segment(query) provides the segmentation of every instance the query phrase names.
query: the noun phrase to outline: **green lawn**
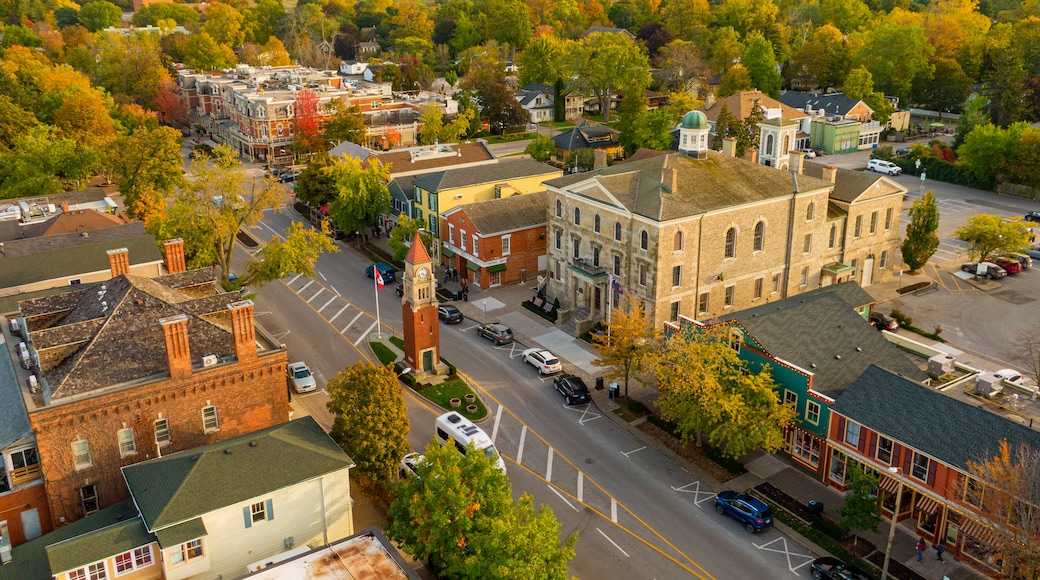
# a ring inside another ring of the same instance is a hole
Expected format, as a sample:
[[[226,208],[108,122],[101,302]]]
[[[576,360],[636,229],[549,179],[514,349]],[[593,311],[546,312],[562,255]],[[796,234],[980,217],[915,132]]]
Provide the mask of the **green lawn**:
[[[479,396],[474,403],[477,407],[477,412],[473,414],[467,413],[465,409],[467,405],[463,396],[473,392],[467,383],[459,378],[436,385],[427,387],[420,391],[422,395],[439,406],[447,410],[451,410],[450,399],[455,398],[462,400],[462,406],[455,410],[468,419],[474,421],[482,419],[487,416],[487,411]]]
[[[575,124],[567,121],[561,122],[550,122],[540,123],[539,126],[542,127],[562,130],[571,128],[575,126]]]
[[[390,336],[389,341],[403,351],[405,344],[403,339],[399,337],[395,336]]]
[[[379,360],[382,365],[392,364],[396,358],[396,354],[389,348],[380,342],[370,342],[370,346],[373,352]]]

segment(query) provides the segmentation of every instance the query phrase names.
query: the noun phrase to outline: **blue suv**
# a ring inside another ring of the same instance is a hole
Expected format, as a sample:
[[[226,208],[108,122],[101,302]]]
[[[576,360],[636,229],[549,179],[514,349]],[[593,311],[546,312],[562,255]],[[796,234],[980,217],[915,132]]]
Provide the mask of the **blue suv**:
[[[745,529],[750,533],[759,532],[773,524],[773,515],[770,507],[759,499],[747,494],[743,494],[733,491],[724,491],[717,494],[715,500],[716,512],[722,515],[730,515],[745,524]]]

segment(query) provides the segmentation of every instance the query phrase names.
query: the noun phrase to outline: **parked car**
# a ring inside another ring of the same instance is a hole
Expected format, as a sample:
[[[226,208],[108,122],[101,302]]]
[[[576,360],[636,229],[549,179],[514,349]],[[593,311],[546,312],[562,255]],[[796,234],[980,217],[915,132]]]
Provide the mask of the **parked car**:
[[[411,452],[406,454],[399,464],[399,479],[404,479],[407,477],[418,477],[417,468],[419,464],[425,461],[425,456],[417,452]]]
[[[1007,257],[1017,260],[1021,265],[1023,269],[1027,269],[1032,267],[1033,261],[1031,257],[1023,253],[1009,253]]]
[[[299,393],[306,393],[315,391],[317,388],[316,382],[308,366],[303,362],[295,362],[287,365],[286,373],[290,384],[294,392]]]
[[[523,359],[528,363],[534,366],[540,374],[554,374],[562,371],[562,365],[557,357],[548,350],[536,348],[528,349],[523,352]]]
[[[879,331],[886,330],[893,332],[898,331],[899,327],[898,321],[897,321],[892,317],[880,312],[871,312],[870,321]]]
[[[994,372],[993,376],[1003,381],[1004,384],[1028,391],[1033,392],[1037,392],[1037,388],[1032,380],[1015,370],[1011,369],[1003,369]]]
[[[448,324],[459,323],[463,321],[463,314],[457,307],[450,305],[442,305],[438,307],[438,312],[439,318]]]
[[[877,159],[871,159],[867,165],[867,170],[886,174],[890,176],[900,175],[902,171],[900,167],[889,161]]]
[[[895,152],[896,155],[903,156],[909,155],[909,154],[911,150],[909,147],[904,147],[897,149]]]
[[[502,345],[512,343],[514,339],[511,329],[506,325],[496,322],[479,325],[477,329],[478,335],[490,340],[496,345]]]
[[[1002,256],[993,258],[992,262],[996,264],[1007,271],[1008,275],[1014,275],[1021,272],[1023,268],[1021,264],[1018,260]]]
[[[828,556],[815,559],[811,565],[810,572],[813,578],[817,580],[866,580],[868,577],[860,570],[852,566],[846,564],[842,561],[833,557]]]
[[[989,262],[982,262],[981,264],[986,266],[986,270],[985,274],[979,274],[979,270],[980,262],[972,262],[962,263],[961,270],[977,276],[983,276],[992,279],[999,279],[1007,276],[1007,271],[993,263]]]
[[[565,398],[568,405],[574,405],[589,402],[591,397],[588,389],[584,382],[579,376],[568,374],[555,377],[553,384],[555,389]]]
[[[773,516],[771,508],[761,500],[748,494],[734,491],[722,491],[716,495],[715,500],[716,512],[722,515],[730,515],[745,524],[745,529],[750,533],[759,532],[773,524]]]
[[[295,179],[300,175],[300,171],[289,171],[281,174],[278,178],[280,183],[290,183],[295,182]]]
[[[383,262],[376,262],[366,268],[365,273],[367,277],[372,278],[374,277],[373,270],[377,268],[385,284],[396,280],[395,271],[391,266]]]
[[[1040,211],[1033,211],[1026,213],[1022,218],[1027,221],[1040,223]]]
[[[1025,252],[1026,255],[1034,259],[1040,259],[1040,244],[1029,247]]]
[[[816,157],[816,153],[813,149],[807,148],[797,150],[803,153],[805,158],[807,158],[811,159]]]

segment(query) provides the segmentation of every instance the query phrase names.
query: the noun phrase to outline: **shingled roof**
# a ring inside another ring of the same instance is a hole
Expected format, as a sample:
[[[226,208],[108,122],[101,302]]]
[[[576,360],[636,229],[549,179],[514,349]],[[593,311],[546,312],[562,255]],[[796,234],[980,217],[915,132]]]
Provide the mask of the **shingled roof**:
[[[463,211],[476,228],[476,232],[484,236],[547,224],[547,191],[510,196],[503,198],[458,206],[444,214],[447,216],[459,211]]]
[[[591,124],[585,120],[579,125],[552,137],[553,142],[555,147],[564,151],[579,151],[584,149],[614,147],[619,144],[619,132],[605,125]]]
[[[833,410],[886,436],[894,439],[949,465],[964,469],[969,461],[987,458],[997,452],[1000,441],[1006,439],[1014,450],[1024,443],[1040,449],[1040,433],[1016,422],[999,416],[975,405],[964,402],[872,365],[846,390],[833,406]]]
[[[122,468],[127,485],[149,530],[155,532],[190,522],[210,512],[267,494],[317,477],[353,467],[354,463],[310,415],[299,419],[233,438]]]
[[[545,185],[595,199],[657,221],[663,221],[698,215],[715,210],[790,195],[796,190],[800,192],[832,188],[832,183],[809,176],[794,174],[711,151],[705,151],[705,159],[695,159],[676,153],[629,162],[583,173],[573,174],[546,181]],[[674,193],[664,187],[666,167],[677,171],[677,189]]]
[[[850,98],[841,93],[835,93],[822,95],[797,91],[789,90],[781,94],[779,101],[787,106],[804,111],[807,105],[813,111],[822,110],[827,114],[845,116],[862,101]]]
[[[91,209],[64,211],[46,220],[24,226],[23,231],[23,237],[27,238],[97,230],[129,223],[126,218]]]
[[[889,177],[872,172],[864,171],[857,171],[841,168],[836,168],[835,182],[833,192],[829,197],[833,200],[849,203],[895,194],[904,194],[907,190]],[[803,166],[803,173],[822,179],[825,165],[806,161]]]
[[[836,399],[871,365],[880,365],[913,381],[925,381],[927,377],[903,352],[889,342],[855,310],[853,304],[863,303],[863,298],[856,298],[858,285],[851,283],[835,284],[835,290],[810,292],[780,301],[735,313],[723,319],[737,321],[764,350],[773,356],[794,364],[814,374],[812,389]]]
[[[553,174],[560,174],[560,170],[546,164],[538,162],[532,159],[524,159],[480,166],[438,171],[417,176],[412,180],[412,184],[428,191],[434,192],[483,184],[493,184],[507,181],[511,179],[518,179]]]
[[[193,356],[215,355],[221,360],[232,358],[235,353],[227,306],[241,299],[239,293],[222,293],[199,297],[171,286],[183,282],[187,275],[172,275],[154,279],[123,274],[102,284],[58,295],[20,302],[21,311],[28,321],[34,346],[40,355],[42,371],[48,383],[53,400],[168,372],[168,363],[164,335],[158,320],[180,314],[188,315],[189,348]],[[213,269],[205,269],[209,276],[213,276]]]
[[[782,119],[802,119],[809,116],[802,111],[784,104],[770,97],[767,94],[757,91],[744,91],[718,100],[703,111],[710,122],[716,122],[723,108],[727,108],[729,113],[733,115],[739,120],[743,121],[751,112],[755,106],[770,108],[780,108]]]
[[[483,141],[444,145],[440,147],[450,147],[457,155],[437,155],[431,156],[413,155],[414,152],[432,148],[435,146],[415,147],[378,153],[374,156],[382,163],[390,165],[389,172],[392,179],[402,172],[424,172],[447,168],[454,166],[480,163],[491,164],[497,159]]]

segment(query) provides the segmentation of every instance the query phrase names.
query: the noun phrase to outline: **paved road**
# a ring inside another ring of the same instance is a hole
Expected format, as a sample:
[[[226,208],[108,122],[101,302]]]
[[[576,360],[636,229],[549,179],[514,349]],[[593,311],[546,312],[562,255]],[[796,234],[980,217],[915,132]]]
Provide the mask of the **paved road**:
[[[563,524],[562,533],[580,532],[572,573],[589,578],[777,577],[781,574],[803,575],[812,556],[775,528],[752,537],[736,521],[714,514],[711,498],[716,490],[707,477],[687,471],[588,406],[567,407],[546,378],[542,379],[518,357],[525,344],[494,348],[474,334],[475,321],[466,320],[462,325],[442,326],[442,355],[467,372],[488,403],[493,415],[484,426],[508,460],[508,471],[516,493],[526,492],[553,509]],[[367,356],[365,337],[374,328],[375,291],[362,273],[366,259],[347,249],[337,255],[323,256],[317,264],[318,276],[312,280],[294,277],[265,286],[257,295],[258,322],[288,346],[291,360],[304,359],[313,367],[321,386],[340,369]],[[432,439],[435,410],[410,392],[407,399],[412,424],[410,442],[419,450]],[[284,230],[295,215],[291,211],[268,214],[252,234],[263,241]],[[382,324],[401,328],[399,301],[389,284],[379,295]],[[320,392],[297,399],[327,425],[332,422],[324,408],[325,394]]]

